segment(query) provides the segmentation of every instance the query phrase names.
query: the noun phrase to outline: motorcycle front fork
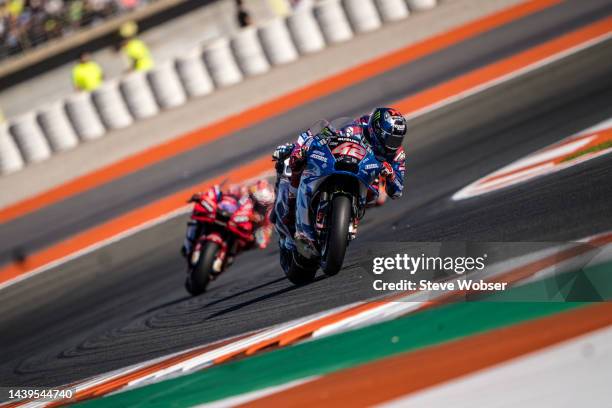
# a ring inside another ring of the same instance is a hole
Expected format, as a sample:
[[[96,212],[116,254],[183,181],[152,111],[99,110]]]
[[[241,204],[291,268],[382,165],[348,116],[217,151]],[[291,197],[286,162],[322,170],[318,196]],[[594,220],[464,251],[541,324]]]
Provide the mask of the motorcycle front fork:
[[[218,257],[215,261],[216,264],[218,260],[221,270],[222,270],[232,265],[238,250],[239,243],[238,240],[233,240],[233,242],[229,245],[227,249],[224,253],[220,253]],[[213,269],[214,267],[215,265],[213,265]]]
[[[327,224],[326,221],[329,206],[330,202],[330,195],[326,192],[322,192],[320,200],[315,219],[315,226],[317,231],[323,231]],[[356,238],[359,221],[359,217],[353,217],[350,225],[349,226],[349,235],[348,239],[353,240]]]
[[[202,250],[202,243],[196,242],[204,231],[198,223],[194,221],[190,221],[188,224],[188,230],[184,245],[189,245],[188,260],[189,268],[193,268],[199,260]],[[236,244],[235,241],[231,248],[225,249],[221,248],[218,252],[212,266],[213,274],[213,278],[219,275],[224,269],[224,267],[230,266],[234,259],[235,249]]]

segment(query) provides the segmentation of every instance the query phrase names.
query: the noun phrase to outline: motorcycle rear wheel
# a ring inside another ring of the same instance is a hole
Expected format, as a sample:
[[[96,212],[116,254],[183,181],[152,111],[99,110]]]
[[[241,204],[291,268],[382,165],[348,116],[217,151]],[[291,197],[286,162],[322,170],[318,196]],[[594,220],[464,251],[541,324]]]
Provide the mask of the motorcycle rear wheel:
[[[327,240],[321,266],[324,273],[329,276],[336,275],[341,269],[344,259],[348,242],[348,235],[351,218],[352,209],[351,198],[345,195],[338,195],[333,198],[331,211],[330,224],[326,240]]]
[[[213,265],[219,249],[219,245],[209,241],[204,246],[197,264],[192,268],[185,284],[186,289],[191,295],[196,296],[205,292],[211,278],[211,274],[213,270]]]

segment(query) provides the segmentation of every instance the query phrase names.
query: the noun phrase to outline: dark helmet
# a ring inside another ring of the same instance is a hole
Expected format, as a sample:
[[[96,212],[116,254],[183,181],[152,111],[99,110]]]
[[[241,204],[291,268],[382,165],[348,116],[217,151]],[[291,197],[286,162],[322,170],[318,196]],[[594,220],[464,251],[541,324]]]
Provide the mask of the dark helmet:
[[[402,144],[407,128],[405,119],[400,112],[392,108],[375,108],[371,114],[368,123],[368,129],[373,147],[380,152],[388,152],[397,150]]]

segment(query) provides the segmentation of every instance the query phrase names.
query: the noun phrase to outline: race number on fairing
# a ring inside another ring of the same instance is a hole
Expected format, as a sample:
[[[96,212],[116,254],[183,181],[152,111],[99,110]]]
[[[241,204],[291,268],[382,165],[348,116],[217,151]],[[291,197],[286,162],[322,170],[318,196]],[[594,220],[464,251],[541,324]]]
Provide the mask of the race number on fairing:
[[[350,142],[346,142],[339,145],[332,150],[332,154],[337,155],[349,156],[357,159],[362,160],[365,156],[367,152],[365,148],[358,144]]]

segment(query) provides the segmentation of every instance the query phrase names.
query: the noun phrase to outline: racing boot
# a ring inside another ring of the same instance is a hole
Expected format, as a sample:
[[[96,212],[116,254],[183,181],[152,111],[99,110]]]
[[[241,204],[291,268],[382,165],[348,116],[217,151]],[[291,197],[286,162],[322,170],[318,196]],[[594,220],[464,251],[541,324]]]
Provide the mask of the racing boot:
[[[315,242],[311,240],[308,236],[302,233],[298,232],[295,235],[295,243],[298,253],[304,258],[309,261],[318,259],[321,255],[319,251],[316,247]]]

